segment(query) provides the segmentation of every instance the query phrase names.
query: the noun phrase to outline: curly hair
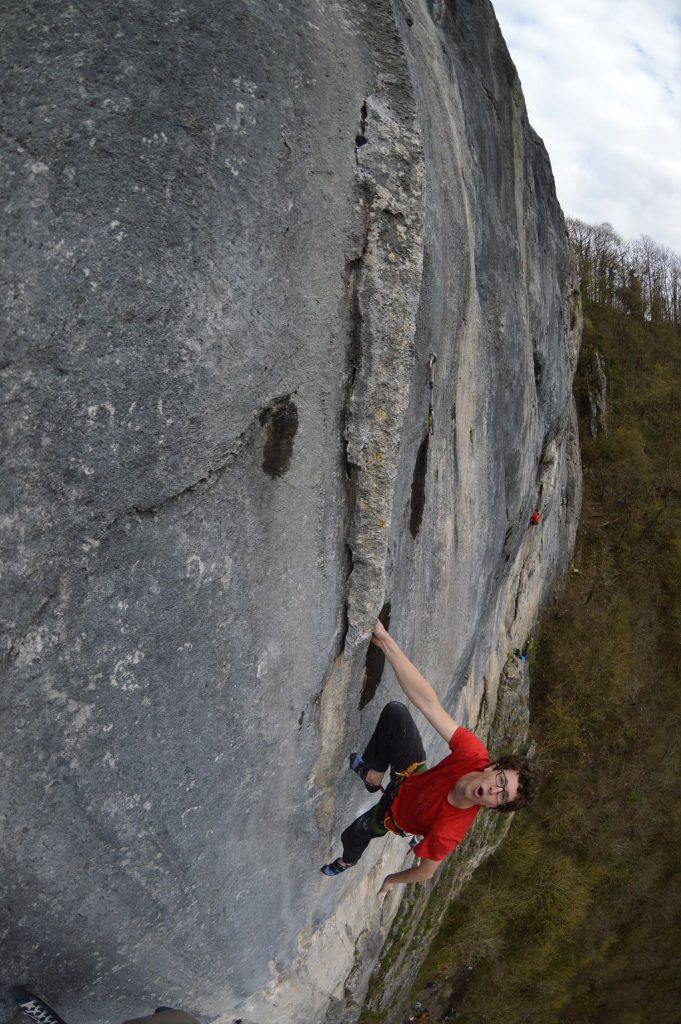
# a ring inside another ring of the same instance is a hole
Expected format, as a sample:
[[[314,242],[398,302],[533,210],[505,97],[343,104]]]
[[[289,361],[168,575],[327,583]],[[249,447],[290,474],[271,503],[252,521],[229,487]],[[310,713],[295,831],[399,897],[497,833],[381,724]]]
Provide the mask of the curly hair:
[[[541,783],[541,774],[539,769],[533,761],[525,756],[514,754],[505,754],[494,762],[495,766],[501,769],[514,770],[518,772],[518,791],[515,799],[495,808],[500,812],[510,812],[531,804],[538,794]]]

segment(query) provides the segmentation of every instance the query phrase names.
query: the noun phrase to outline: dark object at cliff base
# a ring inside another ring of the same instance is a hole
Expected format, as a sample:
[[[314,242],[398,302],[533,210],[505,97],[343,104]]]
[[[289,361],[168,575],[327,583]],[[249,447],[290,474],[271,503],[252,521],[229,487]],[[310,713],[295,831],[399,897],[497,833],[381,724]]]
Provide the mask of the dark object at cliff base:
[[[21,987],[14,987],[11,994],[18,1007],[28,1016],[39,1024],[64,1024],[63,1019],[47,1004],[29,991]]]

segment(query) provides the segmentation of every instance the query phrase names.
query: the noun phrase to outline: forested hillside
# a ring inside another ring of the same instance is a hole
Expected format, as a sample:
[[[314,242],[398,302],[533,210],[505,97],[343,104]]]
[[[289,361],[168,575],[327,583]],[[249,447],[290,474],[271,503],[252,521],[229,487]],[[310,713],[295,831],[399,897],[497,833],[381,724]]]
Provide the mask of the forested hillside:
[[[493,861],[482,868],[449,917],[421,973],[419,992],[429,979],[439,981],[440,1020],[509,1021],[531,1024],[636,1024],[677,1021],[681,985],[677,960],[681,942],[681,485],[681,336],[678,299],[678,257],[654,263],[667,252],[651,243],[620,250],[620,269],[612,272],[607,246],[594,246],[600,230],[573,221],[572,234],[579,230],[586,323],[577,386],[584,467],[585,504],[574,560],[563,593],[543,618],[531,657],[534,734],[548,778],[538,805],[515,820],[510,836]],[[587,394],[594,350],[604,359],[607,382],[607,430],[592,437]],[[650,256],[650,276],[645,274],[645,252]]]
[[[589,302],[626,312],[636,320],[642,319],[672,322],[678,326],[681,322],[681,258],[676,253],[645,235],[634,241],[625,240],[615,232],[610,224],[591,225],[574,218],[568,218],[567,222],[570,238],[577,258],[584,299]]]

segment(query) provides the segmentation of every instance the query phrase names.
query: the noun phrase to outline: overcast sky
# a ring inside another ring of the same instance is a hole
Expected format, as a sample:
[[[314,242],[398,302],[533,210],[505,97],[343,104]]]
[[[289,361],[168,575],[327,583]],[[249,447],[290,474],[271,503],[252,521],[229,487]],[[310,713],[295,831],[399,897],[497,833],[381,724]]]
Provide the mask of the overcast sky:
[[[550,155],[559,199],[565,213],[593,223],[610,222],[618,233],[629,240],[645,234],[681,253],[681,0],[492,0],[502,31],[520,77],[531,124],[544,141]]]

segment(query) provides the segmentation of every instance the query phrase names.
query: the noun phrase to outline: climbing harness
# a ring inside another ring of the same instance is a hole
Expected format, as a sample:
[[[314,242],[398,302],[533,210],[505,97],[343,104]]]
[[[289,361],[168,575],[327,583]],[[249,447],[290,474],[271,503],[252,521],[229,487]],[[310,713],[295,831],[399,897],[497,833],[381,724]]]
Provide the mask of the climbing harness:
[[[400,785],[408,778],[415,774],[419,774],[427,770],[427,765],[425,761],[418,761],[411,764],[401,772],[396,773],[395,779],[388,791],[391,792],[391,799],[390,804],[384,813],[383,824],[386,829],[401,836],[407,835],[396,822],[392,814],[391,808]]]
[[[404,770],[396,773],[396,778],[395,791],[403,781],[413,775],[426,771],[426,760],[422,761],[417,761],[412,763]]]
[[[429,355],[429,389],[430,393],[429,398],[428,423],[428,430],[430,435],[434,434],[433,398],[434,382],[434,365],[437,360],[437,356],[433,351]]]

